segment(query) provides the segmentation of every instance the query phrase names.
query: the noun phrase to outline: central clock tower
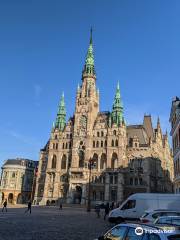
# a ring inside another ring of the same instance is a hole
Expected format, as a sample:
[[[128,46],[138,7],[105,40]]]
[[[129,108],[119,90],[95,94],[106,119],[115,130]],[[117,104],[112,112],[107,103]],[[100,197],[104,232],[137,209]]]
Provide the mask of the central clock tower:
[[[87,150],[88,152],[88,148],[90,148],[91,141],[90,140],[92,136],[93,132],[93,127],[99,111],[99,92],[96,87],[96,76],[94,64],[94,59],[92,39],[92,29],[91,32],[89,47],[88,49],[84,67],[82,73],[82,82],[81,86],[78,86],[76,98],[75,117],[74,125],[73,144],[73,153],[74,157],[73,160],[72,165],[78,167],[78,159],[77,161],[79,150],[82,148]],[[88,156],[84,157],[88,158]]]

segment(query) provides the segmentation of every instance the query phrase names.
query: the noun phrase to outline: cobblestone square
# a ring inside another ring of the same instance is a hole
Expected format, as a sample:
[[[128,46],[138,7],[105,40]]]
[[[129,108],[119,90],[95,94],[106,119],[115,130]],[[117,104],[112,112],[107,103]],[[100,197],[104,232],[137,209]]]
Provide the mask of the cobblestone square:
[[[89,214],[84,208],[72,207],[64,207],[61,212],[57,207],[33,207],[31,216],[29,213],[24,213],[26,209],[22,207],[20,208],[9,208],[7,214],[5,211],[4,213],[0,212],[0,240],[67,240],[71,239],[76,240],[90,240],[95,238],[103,233],[111,227],[107,220],[105,222],[103,219],[102,214],[100,219],[97,218],[95,212],[92,210]]]

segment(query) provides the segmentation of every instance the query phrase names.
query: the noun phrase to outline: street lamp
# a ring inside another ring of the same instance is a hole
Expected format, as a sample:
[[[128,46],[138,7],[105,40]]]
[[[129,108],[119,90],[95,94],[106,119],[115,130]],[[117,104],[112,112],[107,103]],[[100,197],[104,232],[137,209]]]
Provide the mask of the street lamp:
[[[89,175],[88,191],[88,201],[87,208],[87,212],[90,212],[91,210],[91,201],[90,197],[91,191],[91,172],[93,165],[94,167],[94,162],[93,158],[90,158],[88,163]]]

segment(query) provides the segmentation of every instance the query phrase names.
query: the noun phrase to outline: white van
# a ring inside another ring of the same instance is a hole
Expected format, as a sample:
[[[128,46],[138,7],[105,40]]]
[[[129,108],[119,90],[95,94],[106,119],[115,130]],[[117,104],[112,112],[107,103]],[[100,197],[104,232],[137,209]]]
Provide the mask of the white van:
[[[108,218],[110,222],[119,223],[125,220],[126,219],[139,219],[145,211],[150,211],[154,210],[161,209],[175,210],[180,211],[180,194],[166,194],[146,193],[139,193],[131,195],[127,200],[126,200],[122,203],[120,207],[111,211],[109,214],[109,218]]]

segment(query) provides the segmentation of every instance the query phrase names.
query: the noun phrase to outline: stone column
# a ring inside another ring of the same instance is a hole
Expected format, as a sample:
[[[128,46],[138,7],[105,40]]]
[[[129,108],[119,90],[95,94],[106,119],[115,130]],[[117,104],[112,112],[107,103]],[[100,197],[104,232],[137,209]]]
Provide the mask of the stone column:
[[[110,196],[109,195],[109,190],[110,182],[109,175],[107,172],[105,175],[105,192],[104,197],[105,201],[109,201]]]
[[[124,195],[123,191],[124,189],[123,185],[124,181],[123,174],[122,173],[118,173],[118,181],[117,196],[117,200],[120,204],[124,199]]]
[[[84,183],[82,186],[82,194],[81,203],[83,206],[86,202],[86,186]]]

